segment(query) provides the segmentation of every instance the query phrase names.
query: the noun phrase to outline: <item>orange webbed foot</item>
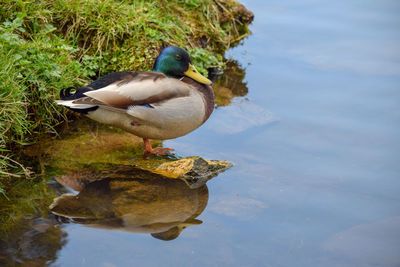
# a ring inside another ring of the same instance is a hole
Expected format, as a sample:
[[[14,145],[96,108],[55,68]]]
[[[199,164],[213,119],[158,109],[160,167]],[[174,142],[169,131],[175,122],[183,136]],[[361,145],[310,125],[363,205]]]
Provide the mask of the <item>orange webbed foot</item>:
[[[154,154],[161,155],[163,156],[168,154],[169,153],[165,151],[174,151],[174,149],[168,148],[154,148],[154,150],[151,146],[149,139],[145,138],[143,138],[145,150],[145,154],[150,154],[148,153]]]
[[[169,154],[169,151],[174,151],[174,149],[168,148],[153,148],[155,149],[151,149],[153,150],[149,152],[151,153],[161,155],[165,155]],[[164,151],[168,151],[168,152],[165,153]]]

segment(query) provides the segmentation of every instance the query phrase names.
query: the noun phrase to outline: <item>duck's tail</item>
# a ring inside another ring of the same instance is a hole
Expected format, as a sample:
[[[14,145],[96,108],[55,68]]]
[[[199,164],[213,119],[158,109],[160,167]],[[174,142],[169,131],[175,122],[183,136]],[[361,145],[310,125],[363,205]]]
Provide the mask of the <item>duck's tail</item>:
[[[83,97],[87,97],[84,93],[91,90],[90,88],[85,87],[77,88],[73,87],[69,87],[67,88],[63,88],[60,92],[59,97],[60,95],[60,100],[55,100],[56,103],[64,106],[75,112],[87,114],[89,111],[93,111],[97,109],[98,107],[99,106],[88,104],[78,104],[74,103],[74,101]]]

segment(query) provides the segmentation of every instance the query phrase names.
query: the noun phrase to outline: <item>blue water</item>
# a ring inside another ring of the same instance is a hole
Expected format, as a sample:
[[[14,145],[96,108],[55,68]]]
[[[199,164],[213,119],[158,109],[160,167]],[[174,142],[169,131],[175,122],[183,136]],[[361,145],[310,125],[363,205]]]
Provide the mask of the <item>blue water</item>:
[[[251,28],[252,34],[242,45],[230,50],[226,56],[239,61],[246,70],[246,79],[249,92],[245,97],[237,97],[230,106],[217,108],[208,122],[198,130],[184,137],[164,142],[164,146],[174,148],[179,156],[199,155],[205,158],[231,161],[235,166],[208,182],[209,200],[205,210],[198,218],[204,223],[186,228],[176,240],[166,242],[153,238],[149,235],[113,232],[84,227],[77,224],[65,224],[62,229],[68,234],[66,244],[59,252],[55,265],[64,266],[357,266],[400,266],[400,53],[400,2],[387,0],[313,1],[267,1],[241,1],[256,14]]]

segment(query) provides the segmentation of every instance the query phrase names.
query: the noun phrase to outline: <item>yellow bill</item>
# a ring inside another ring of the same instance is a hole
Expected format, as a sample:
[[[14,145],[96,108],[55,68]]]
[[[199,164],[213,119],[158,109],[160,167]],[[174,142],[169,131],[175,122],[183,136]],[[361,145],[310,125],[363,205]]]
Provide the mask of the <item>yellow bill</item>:
[[[189,67],[187,71],[183,73],[185,74],[185,75],[195,80],[200,83],[208,85],[211,85],[212,82],[208,79],[199,73],[196,69],[192,64],[189,64]]]

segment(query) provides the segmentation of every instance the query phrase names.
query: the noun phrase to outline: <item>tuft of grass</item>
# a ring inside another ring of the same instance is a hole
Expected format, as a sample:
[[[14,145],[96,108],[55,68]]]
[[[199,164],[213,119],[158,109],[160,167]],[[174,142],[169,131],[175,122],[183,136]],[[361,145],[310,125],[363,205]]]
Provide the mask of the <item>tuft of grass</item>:
[[[23,25],[23,15],[20,15],[12,21],[7,21],[0,24],[0,143],[0,175],[10,175],[6,170],[15,169],[22,170],[19,165],[15,163],[6,147],[18,144],[26,144],[31,142],[29,136],[46,128],[50,128],[60,120],[62,113],[53,103],[54,97],[59,89],[74,84],[82,84],[83,80],[88,75],[88,71],[77,60],[73,59],[73,53],[77,51],[64,40],[51,32],[55,29],[50,25],[44,25],[31,40],[25,40],[22,36],[26,31]]]
[[[205,75],[209,67],[223,67],[222,55],[232,44],[249,34],[247,26],[252,21],[252,14],[235,0],[138,0],[132,1],[106,0],[2,0],[0,7],[0,176],[8,176],[13,172],[26,173],[15,161],[11,152],[16,146],[33,143],[35,134],[51,129],[65,118],[64,111],[53,102],[61,88],[82,85],[90,80],[110,72],[125,70],[149,70],[160,50],[169,45],[176,45],[187,49],[201,72]]]

